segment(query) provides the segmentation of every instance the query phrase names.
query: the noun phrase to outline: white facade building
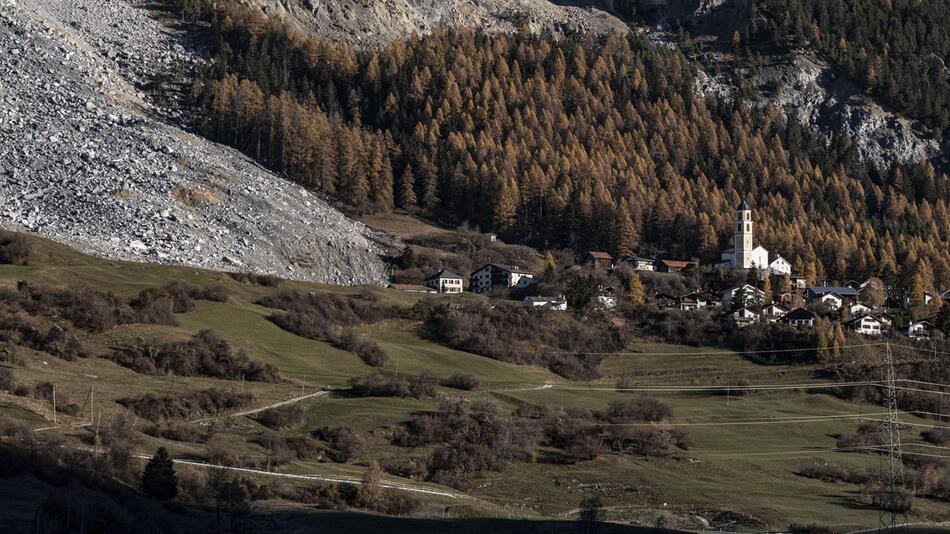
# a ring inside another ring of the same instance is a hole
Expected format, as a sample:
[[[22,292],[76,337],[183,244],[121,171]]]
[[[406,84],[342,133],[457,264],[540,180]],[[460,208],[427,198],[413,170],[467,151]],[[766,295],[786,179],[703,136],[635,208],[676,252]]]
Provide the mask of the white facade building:
[[[848,328],[854,332],[866,335],[879,336],[883,333],[885,328],[882,322],[873,316],[865,316],[851,320],[847,324]]]
[[[740,269],[757,269],[779,275],[791,274],[791,265],[787,260],[776,254],[770,256],[769,251],[762,246],[754,246],[754,224],[752,210],[747,202],[743,201],[736,211],[734,243],[734,247],[722,252],[721,260],[716,266]]]
[[[447,270],[443,270],[425,279],[424,284],[427,287],[441,293],[461,293],[463,290],[463,277]]]
[[[522,288],[530,286],[533,282],[533,275],[521,269],[497,264],[486,264],[471,275],[470,286],[471,290],[477,293],[482,293],[498,289]]]

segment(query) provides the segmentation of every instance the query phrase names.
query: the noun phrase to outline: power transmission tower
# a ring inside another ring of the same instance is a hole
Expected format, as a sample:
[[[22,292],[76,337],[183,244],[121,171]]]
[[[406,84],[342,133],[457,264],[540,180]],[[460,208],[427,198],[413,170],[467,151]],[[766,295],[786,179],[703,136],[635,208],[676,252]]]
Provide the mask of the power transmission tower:
[[[896,374],[889,343],[886,346],[884,367],[885,383],[883,394],[883,405],[885,409],[885,415],[880,428],[880,434],[883,442],[881,452],[881,509],[879,517],[880,530],[893,532],[906,525],[907,521],[903,492],[904,488],[904,478],[897,399]]]

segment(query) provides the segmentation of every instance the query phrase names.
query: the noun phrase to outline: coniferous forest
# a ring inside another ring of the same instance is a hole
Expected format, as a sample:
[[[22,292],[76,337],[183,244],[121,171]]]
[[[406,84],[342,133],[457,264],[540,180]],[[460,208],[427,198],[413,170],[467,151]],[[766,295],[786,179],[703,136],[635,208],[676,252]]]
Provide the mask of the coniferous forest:
[[[470,223],[534,245],[607,250],[621,255],[645,248],[672,257],[714,259],[731,242],[733,210],[744,197],[758,210],[757,240],[797,264],[814,261],[819,271],[839,280],[879,273],[905,280],[918,273],[930,287],[950,283],[950,179],[926,162],[886,170],[866,167],[847,137],[826,144],[775,109],[760,109],[696,96],[690,64],[679,52],[632,37],[566,39],[534,34],[486,35],[467,30],[445,30],[396,42],[381,50],[360,50],[294,35],[279,20],[231,5],[210,9],[196,1],[185,15],[210,21],[217,57],[193,89],[207,135],[245,151],[273,169],[362,211],[414,210],[447,224]]]

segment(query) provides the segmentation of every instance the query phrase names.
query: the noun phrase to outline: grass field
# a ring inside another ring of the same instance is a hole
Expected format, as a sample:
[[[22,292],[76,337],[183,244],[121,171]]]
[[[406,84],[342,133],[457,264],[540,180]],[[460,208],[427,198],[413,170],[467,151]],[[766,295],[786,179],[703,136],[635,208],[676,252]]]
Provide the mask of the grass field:
[[[859,468],[875,468],[878,459],[866,454],[832,452],[837,435],[855,430],[861,418],[874,420],[881,407],[846,402],[822,388],[764,391],[743,395],[706,391],[657,391],[652,394],[673,408],[672,423],[687,431],[693,447],[673,459],[649,459],[611,455],[575,465],[559,465],[543,452],[535,463],[517,463],[486,477],[471,493],[485,504],[466,512],[499,516],[568,519],[582,498],[595,494],[603,496],[611,521],[650,521],[666,513],[687,516],[723,509],[755,517],[774,529],[794,522],[833,525],[843,529],[876,526],[877,512],[854,504],[858,486],[820,482],[795,474],[801,467],[821,461]],[[197,285],[224,283],[231,297],[228,303],[199,301],[193,312],[177,315],[179,326],[127,325],[86,340],[96,356],[106,355],[112,347],[137,338],[182,339],[205,328],[214,330],[253,359],[274,364],[289,382],[281,384],[243,384],[212,379],[139,375],[98,356],[70,362],[30,353],[26,366],[13,369],[19,382],[55,382],[58,394],[81,404],[94,388],[97,409],[108,417],[122,410],[114,401],[134,394],[179,392],[210,387],[249,391],[261,406],[324,387],[343,388],[349,378],[373,371],[354,354],[281,330],[267,318],[272,311],[255,303],[274,288],[238,283],[226,275],[189,268],[138,264],[94,259],[45,240],[34,239],[38,255],[31,267],[0,266],[0,284],[13,285],[20,279],[39,284],[83,284],[128,295],[178,279]],[[377,342],[390,356],[382,371],[387,375],[416,374],[428,369],[441,377],[468,372],[483,382],[479,391],[463,393],[440,387],[441,393],[494,400],[506,412],[525,402],[561,407],[605,408],[611,401],[640,394],[612,390],[618,378],[636,388],[722,386],[742,378],[755,385],[822,384],[809,366],[763,366],[723,349],[637,343],[602,363],[603,378],[592,384],[570,383],[542,368],[515,365],[448,348],[425,339],[414,322],[393,319],[364,329],[362,333]],[[305,422],[286,434],[305,433],[319,427],[346,425],[361,433],[366,446],[354,464],[295,462],[281,469],[296,473],[359,476],[372,459],[417,453],[389,444],[387,432],[417,412],[437,409],[439,400],[352,398],[336,394],[304,401]],[[0,412],[38,427],[50,425],[47,407],[5,395],[0,400]],[[290,282],[284,286],[348,293],[370,291],[382,301],[407,307],[422,296],[377,288],[345,288]],[[239,418],[224,431],[249,455],[264,454],[263,449],[248,442],[262,427],[248,418]],[[913,521],[950,520],[949,503],[916,499]],[[143,452],[164,444],[181,457],[202,458],[203,446],[145,437]],[[920,442],[917,430],[906,430],[903,437],[909,452]],[[77,418],[60,417],[60,422],[85,423],[86,411]],[[452,505],[435,498],[426,510]],[[69,431],[89,439],[89,428]],[[904,422],[934,423],[905,415]]]

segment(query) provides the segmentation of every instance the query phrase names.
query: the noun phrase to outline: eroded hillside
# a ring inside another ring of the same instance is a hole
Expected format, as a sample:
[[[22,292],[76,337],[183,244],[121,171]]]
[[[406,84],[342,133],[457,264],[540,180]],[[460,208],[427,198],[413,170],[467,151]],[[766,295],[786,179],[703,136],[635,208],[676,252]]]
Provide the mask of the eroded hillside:
[[[141,261],[184,264],[224,270],[250,270],[309,280],[346,284],[383,282],[384,270],[377,234],[349,219],[306,190],[263,169],[243,155],[154,118],[159,114],[145,94],[158,73],[174,68],[192,68],[198,61],[173,32],[154,21],[138,2],[107,1],[5,0],[0,6],[0,140],[0,227],[24,229],[65,242],[97,255]]]
[[[260,6],[265,12],[278,14],[295,25],[299,31],[339,42],[345,42],[360,46],[378,46],[413,33],[424,34],[439,26],[458,26],[477,27],[486,31],[511,31],[523,25],[536,32],[546,30],[558,33],[589,33],[626,32],[626,25],[614,17],[600,10],[558,5],[547,0],[275,0],[242,0],[245,4]]]

